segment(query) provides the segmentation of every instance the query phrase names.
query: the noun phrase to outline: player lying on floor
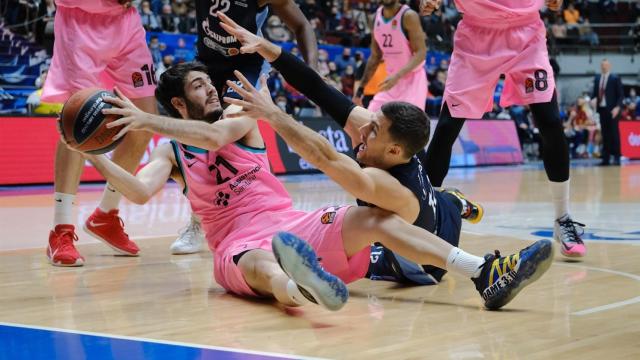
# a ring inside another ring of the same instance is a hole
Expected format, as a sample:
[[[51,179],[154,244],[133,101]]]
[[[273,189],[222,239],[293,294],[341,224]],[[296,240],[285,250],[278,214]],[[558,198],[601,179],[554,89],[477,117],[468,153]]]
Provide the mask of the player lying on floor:
[[[415,153],[425,156],[424,146],[429,137],[430,123],[420,109],[407,103],[389,102],[382,107],[381,111],[373,112],[355,105],[350,99],[328,84],[313,70],[305,64],[275,45],[250,33],[223,15],[221,19],[226,30],[231,33],[248,49],[253,49],[272,63],[288,82],[327,112],[345,129],[355,148],[356,158],[362,167],[373,167],[384,171],[375,171],[370,175],[389,177],[389,187],[380,196],[394,198],[400,206],[417,202],[416,206],[404,207],[407,215],[402,217],[407,221],[437,235],[454,246],[459,245],[461,217],[475,223],[480,221],[483,212],[482,207],[466,199],[463,194],[456,190],[434,191],[419,157],[409,155]],[[445,270],[427,265],[421,266],[394,254],[388,249],[380,245],[373,245],[371,256],[371,265],[366,277],[423,285],[439,283]],[[307,140],[302,134],[283,133],[284,140],[294,148]],[[410,145],[408,154],[399,152],[396,137],[403,132],[407,134],[407,141]],[[319,142],[310,142],[303,146],[309,155],[322,150],[311,147]],[[271,120],[272,114],[258,113],[254,114]],[[273,110],[267,103],[256,110]],[[241,105],[248,105],[230,98],[229,102]],[[393,115],[398,114],[398,121],[389,121]],[[358,200],[359,205],[368,206],[372,204]],[[316,137],[319,135],[306,131],[305,135]],[[230,84],[231,89],[239,88],[237,83]],[[390,209],[399,214],[400,209]]]
[[[396,253],[416,263],[433,265],[472,278],[488,309],[496,309],[508,303],[522,288],[538,278],[548,269],[552,258],[552,247],[550,241],[539,241],[511,256],[488,255],[486,259],[466,253],[425,230],[411,225],[404,220],[419,205],[417,199],[409,204],[399,204],[394,197],[379,196],[396,179],[369,175],[383,170],[372,168],[362,169],[349,157],[327,160],[322,152],[309,161],[329,172],[334,179],[357,197],[378,207],[332,206],[312,212],[294,211],[290,196],[276,177],[270,173],[262,139],[255,120],[249,117],[227,118],[233,110],[231,106],[219,121],[220,105],[205,68],[197,64],[187,63],[174,66],[162,74],[156,95],[161,104],[172,114],[177,114],[182,120],[143,113],[124,97],[108,100],[118,107],[103,112],[122,116],[114,125],[126,125],[117,137],[134,130],[147,130],[177,139],[155,149],[148,164],[134,177],[103,156],[83,155],[117,188],[128,198],[137,203],[145,203],[172,177],[182,184],[193,209],[201,218],[210,248],[214,253],[214,273],[216,281],[228,291],[245,296],[272,296],[284,305],[295,306],[315,302],[331,310],[341,309],[349,297],[345,284],[363,278],[369,266],[370,239],[375,239]],[[404,154],[409,143],[404,137],[398,144],[399,154]],[[264,87],[260,95],[269,100],[268,89]],[[414,112],[414,116],[424,117],[424,112]]]

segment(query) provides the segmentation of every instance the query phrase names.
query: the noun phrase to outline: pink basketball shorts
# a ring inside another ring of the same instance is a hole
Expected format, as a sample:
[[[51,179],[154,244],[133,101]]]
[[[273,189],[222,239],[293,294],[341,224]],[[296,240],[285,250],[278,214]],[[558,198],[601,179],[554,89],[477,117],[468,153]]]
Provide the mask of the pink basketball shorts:
[[[501,74],[505,75],[504,89],[500,101],[500,106],[521,105],[546,102],[550,101],[555,90],[555,83],[552,69],[550,65],[546,44],[546,31],[541,19],[525,19],[525,23],[517,24],[512,23],[502,28],[488,27],[484,24],[479,24],[463,19],[460,23],[454,37],[454,47],[446,83],[444,98],[453,117],[468,118],[481,118],[484,113],[492,109],[494,91]]]
[[[42,100],[49,102],[63,102],[76,91],[90,87],[96,87],[110,89],[115,85],[128,97],[135,99],[153,96],[156,83],[152,59],[146,42],[145,31],[135,7],[118,14],[95,14],[86,12],[79,9],[60,6],[57,10],[54,22],[55,43],[52,63],[44,86]]]
[[[411,72],[404,77],[392,88],[386,91],[380,91],[375,95],[369,104],[368,110],[375,112],[379,111],[384,104],[393,101],[402,101],[410,103],[417,106],[424,111],[426,102],[428,90],[428,83],[426,74],[423,68],[421,68],[416,71]]]
[[[288,231],[305,240],[313,247],[324,269],[340,278],[346,283],[353,282],[364,277],[369,267],[370,246],[365,248],[349,259],[345,252],[342,236],[342,226],[345,214],[351,206],[343,207],[329,207],[310,212],[306,212],[294,210],[284,212],[280,214],[269,214],[271,224],[279,224],[278,228],[272,227],[263,231],[257,231],[266,234],[260,239],[247,242],[245,237],[240,234],[244,231],[233,232],[219,245],[215,252],[214,263],[214,276],[217,283],[230,292],[240,295],[257,296],[246,282],[239,268],[234,262],[233,257],[243,252],[254,249],[262,249],[271,253],[271,238],[278,231]]]

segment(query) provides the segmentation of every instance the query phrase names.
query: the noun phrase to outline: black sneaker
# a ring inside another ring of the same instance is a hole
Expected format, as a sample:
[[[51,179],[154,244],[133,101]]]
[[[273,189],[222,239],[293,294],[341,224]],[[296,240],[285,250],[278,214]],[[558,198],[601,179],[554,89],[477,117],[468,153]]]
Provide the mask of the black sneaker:
[[[516,253],[502,258],[496,249],[495,254],[485,254],[485,262],[482,268],[480,276],[472,279],[484,301],[484,306],[488,309],[493,310],[501,308],[512,300],[523,288],[536,280],[547,271],[551,264],[553,257],[553,247],[551,240],[540,240]]]

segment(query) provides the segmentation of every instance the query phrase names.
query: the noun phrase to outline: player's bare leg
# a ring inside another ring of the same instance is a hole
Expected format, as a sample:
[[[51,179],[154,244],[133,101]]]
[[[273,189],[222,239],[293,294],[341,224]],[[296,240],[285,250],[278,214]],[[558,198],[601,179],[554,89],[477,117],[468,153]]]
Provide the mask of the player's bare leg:
[[[107,183],[98,207],[85,223],[84,229],[89,233],[109,246],[118,253],[124,255],[137,256],[139,252],[138,246],[129,239],[128,235],[124,230],[124,224],[118,214],[118,208],[122,195]],[[128,133],[113,153],[113,161],[127,171],[132,173],[136,170],[153,134],[143,131],[136,131]],[[132,100],[135,105],[145,112],[157,113],[157,105],[154,97],[147,97]]]

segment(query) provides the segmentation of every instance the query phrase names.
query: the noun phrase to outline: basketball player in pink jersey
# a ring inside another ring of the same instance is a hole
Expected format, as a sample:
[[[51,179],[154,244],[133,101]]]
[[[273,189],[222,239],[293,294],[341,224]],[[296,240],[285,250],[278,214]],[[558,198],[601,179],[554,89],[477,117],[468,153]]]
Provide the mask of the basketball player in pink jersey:
[[[382,5],[378,8],[374,22],[374,39],[371,43],[371,54],[367,62],[364,74],[360,84],[356,84],[356,93],[353,100],[357,103],[361,103],[364,88],[372,77],[381,61],[384,61],[388,76],[380,85],[380,91],[374,96],[367,108],[374,112],[379,110],[385,103],[392,101],[405,101],[424,109],[428,90],[428,85],[424,66],[426,54],[426,36],[421,26],[418,14],[406,5],[402,5],[399,0],[382,0]]]
[[[144,113],[118,92],[120,98],[106,100],[118,107],[103,112],[123,116],[112,124],[126,126],[116,137],[128,132],[145,130],[173,137],[175,142],[156,147],[149,163],[135,177],[103,156],[85,155],[110,182],[129,199],[137,203],[147,202],[171,176],[181,183],[194,211],[201,219],[210,248],[214,254],[214,275],[217,282],[230,292],[245,296],[272,296],[285,305],[296,306],[312,301],[332,310],[340,309],[349,297],[345,284],[363,277],[368,269],[371,239],[376,239],[397,253],[421,264],[430,264],[466,275],[472,279],[489,309],[499,308],[512,299],[521,289],[544,273],[550,264],[552,249],[549,241],[540,241],[509,257],[491,256],[484,258],[466,253],[425,230],[408,224],[403,218],[383,209],[395,209],[404,216],[417,210],[418,200],[407,189],[396,196],[387,196],[399,182],[390,176],[375,176],[385,171],[374,168],[362,169],[351,158],[341,156],[318,134],[307,136],[310,129],[277,115],[279,123],[293,125],[301,140],[293,146],[314,165],[323,160],[331,177],[357,197],[379,207],[331,206],[311,212],[293,210],[291,199],[284,187],[269,170],[263,142],[255,120],[249,117],[217,119],[222,110],[205,66],[193,62],[173,66],[161,76],[156,95],[161,104],[180,114],[183,121]],[[373,129],[369,134],[379,133],[379,141],[371,140],[368,152],[373,156],[382,149],[394,146],[397,160],[405,157],[404,149],[422,148],[428,139],[415,140],[417,127],[425,131],[427,125],[425,113],[413,105],[405,103],[390,115],[396,122],[411,123],[400,135],[400,144],[392,143],[385,128]],[[229,81],[229,85],[244,95],[244,88],[257,94],[273,108],[265,78],[259,92],[240,74],[241,87]],[[239,110],[238,106],[228,106],[225,115]],[[353,116],[362,116],[366,110],[358,108]],[[314,144],[305,150],[299,144]],[[324,162],[326,156],[333,158],[331,163]]]
[[[146,43],[145,34],[138,12],[128,2],[115,0],[56,0],[57,9],[54,22],[55,41],[53,59],[43,91],[43,101],[64,102],[76,91],[89,87],[108,88],[113,82],[140,108],[152,113],[156,112],[156,103],[153,96],[156,83],[152,60]],[[54,228],[50,233],[47,255],[51,263],[56,266],[81,266],[85,261],[73,244],[78,238],[74,229],[73,206],[84,163],[82,156],[70,150],[61,142],[57,145],[55,165]],[[139,249],[124,231],[122,220],[118,217],[118,206],[121,196],[108,182],[97,208],[85,223],[85,230],[108,245],[119,254],[137,256]],[[127,136],[113,154],[113,160],[129,172],[136,170],[152,134],[138,131]]]
[[[501,74],[505,75],[504,90],[500,100],[500,106],[529,105],[543,143],[543,162],[550,184],[552,199],[555,210],[554,237],[560,244],[562,254],[568,257],[583,257],[586,253],[586,247],[580,236],[584,225],[572,220],[569,211],[570,186],[569,152],[558,107],[555,82],[547,51],[545,26],[540,18],[539,11],[545,3],[552,10],[559,10],[563,0],[456,0],[456,5],[463,15],[454,36],[454,48],[448,72],[441,114],[425,159],[429,177],[434,186],[441,186],[449,168],[452,147],[466,118],[478,119],[493,106],[493,93]],[[439,6],[440,0],[421,0],[421,13],[426,16]]]

